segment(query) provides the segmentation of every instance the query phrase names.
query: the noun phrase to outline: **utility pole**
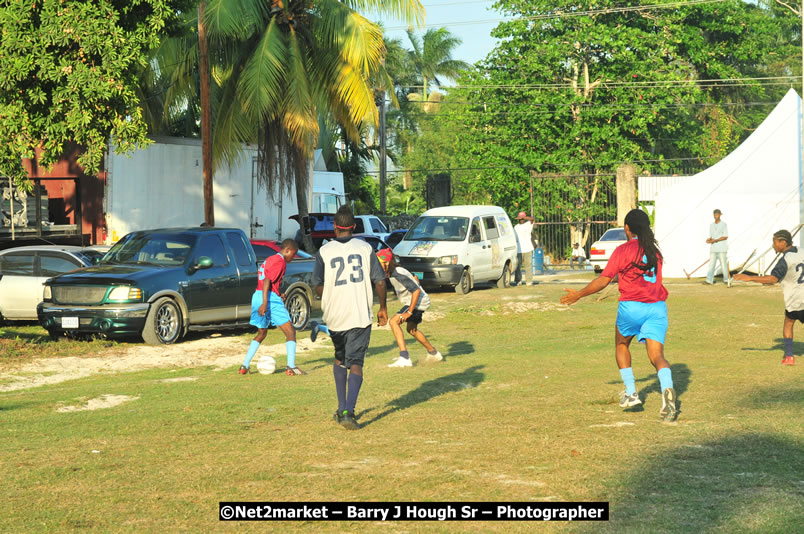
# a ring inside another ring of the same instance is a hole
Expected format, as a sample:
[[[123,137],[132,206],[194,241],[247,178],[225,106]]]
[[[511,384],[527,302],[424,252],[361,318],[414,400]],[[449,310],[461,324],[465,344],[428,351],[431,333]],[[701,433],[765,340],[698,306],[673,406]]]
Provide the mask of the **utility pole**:
[[[386,215],[386,195],[387,175],[386,162],[387,158],[386,147],[385,100],[385,91],[379,91],[374,99],[379,110],[379,142],[380,146],[379,177],[380,199],[380,211],[382,215]]]

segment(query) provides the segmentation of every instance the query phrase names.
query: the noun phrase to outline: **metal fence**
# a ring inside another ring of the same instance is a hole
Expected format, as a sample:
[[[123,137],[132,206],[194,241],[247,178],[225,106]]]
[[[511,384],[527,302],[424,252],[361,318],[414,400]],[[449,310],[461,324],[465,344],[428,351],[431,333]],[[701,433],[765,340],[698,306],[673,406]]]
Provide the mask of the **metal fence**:
[[[542,176],[534,175],[533,190],[534,217],[535,221],[534,234],[539,245],[544,249],[545,259],[554,265],[568,264],[573,243],[578,242],[584,250],[588,259],[591,244],[601,237],[605,231],[616,226],[617,207],[616,202],[615,175],[611,174],[595,174],[591,175],[557,176]]]

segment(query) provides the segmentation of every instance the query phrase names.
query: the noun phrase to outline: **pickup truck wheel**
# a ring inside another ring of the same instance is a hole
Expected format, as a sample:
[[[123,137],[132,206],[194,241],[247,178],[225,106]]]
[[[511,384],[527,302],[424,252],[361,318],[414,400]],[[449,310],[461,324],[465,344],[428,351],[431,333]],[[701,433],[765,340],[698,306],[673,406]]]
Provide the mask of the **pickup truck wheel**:
[[[295,289],[286,298],[286,306],[291,319],[291,325],[297,330],[301,330],[305,328],[309,320],[311,309],[310,303],[304,291],[300,289]]]
[[[497,287],[502,289],[510,287],[511,283],[511,268],[510,263],[506,262],[501,277],[497,281]]]
[[[179,339],[182,328],[182,316],[181,311],[177,303],[169,297],[163,297],[152,304],[148,313],[142,333],[143,340],[150,345],[172,344]]]
[[[461,277],[458,283],[455,287],[455,292],[459,294],[467,294],[471,289],[471,281],[469,271],[468,269],[464,269],[461,275]]]

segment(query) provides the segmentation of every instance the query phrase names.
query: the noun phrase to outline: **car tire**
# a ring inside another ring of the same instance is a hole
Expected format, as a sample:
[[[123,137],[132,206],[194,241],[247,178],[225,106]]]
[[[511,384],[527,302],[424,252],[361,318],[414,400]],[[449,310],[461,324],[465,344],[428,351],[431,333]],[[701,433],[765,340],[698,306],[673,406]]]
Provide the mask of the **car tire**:
[[[305,328],[309,321],[311,313],[311,307],[310,302],[304,290],[300,289],[294,289],[286,298],[285,304],[291,319],[291,324],[295,330],[301,330]]]
[[[501,277],[497,281],[497,287],[501,289],[508,288],[511,286],[511,267],[509,262],[506,262]]]
[[[172,299],[168,297],[163,297],[154,302],[151,306],[145,321],[145,326],[142,332],[142,337],[146,344],[153,345],[165,345],[174,343],[181,337],[182,329],[182,314],[179,305]]]
[[[47,330],[48,336],[51,342],[57,342],[61,341],[65,339],[65,335],[62,333],[58,331],[54,330]]]
[[[468,294],[471,290],[471,277],[468,269],[464,269],[461,275],[461,277],[458,283],[454,288],[456,293],[461,294]]]

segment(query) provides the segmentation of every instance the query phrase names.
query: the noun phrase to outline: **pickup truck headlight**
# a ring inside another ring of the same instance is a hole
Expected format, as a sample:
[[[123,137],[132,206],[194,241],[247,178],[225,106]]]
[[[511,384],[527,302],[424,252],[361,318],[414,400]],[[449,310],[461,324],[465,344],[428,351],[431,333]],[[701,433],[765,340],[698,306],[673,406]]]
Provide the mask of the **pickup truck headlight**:
[[[459,263],[458,262],[458,256],[456,255],[453,255],[449,256],[444,256],[440,257],[438,263],[442,265],[455,264]]]
[[[107,299],[107,300],[116,302],[129,301],[137,301],[142,300],[142,292],[139,288],[126,286],[120,286],[111,290]]]
[[[43,300],[46,301],[51,301],[52,299],[52,291],[51,286],[47,285],[44,286],[43,295]]]

